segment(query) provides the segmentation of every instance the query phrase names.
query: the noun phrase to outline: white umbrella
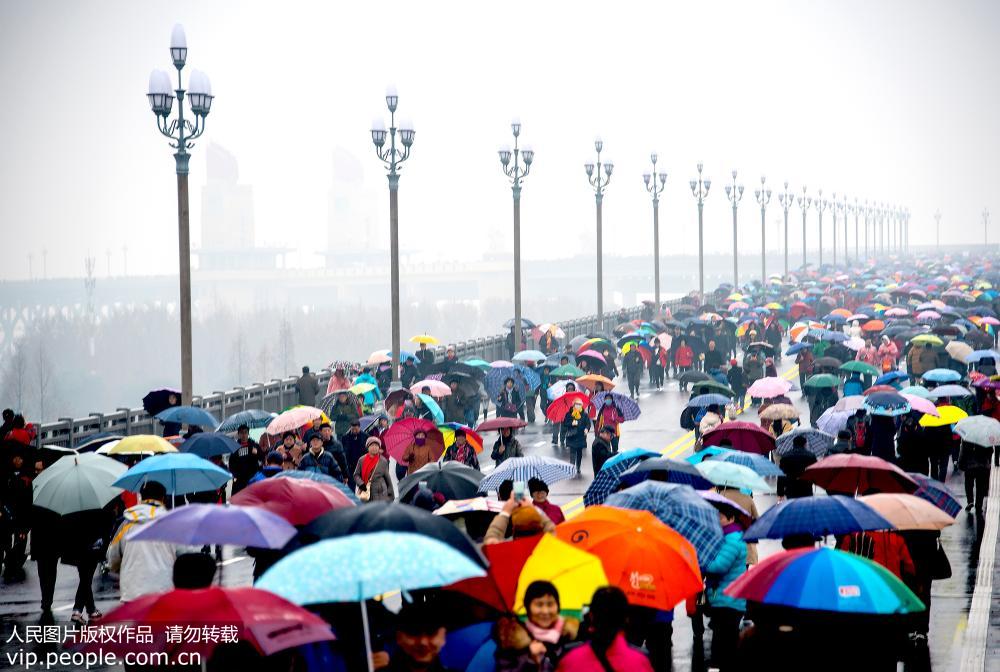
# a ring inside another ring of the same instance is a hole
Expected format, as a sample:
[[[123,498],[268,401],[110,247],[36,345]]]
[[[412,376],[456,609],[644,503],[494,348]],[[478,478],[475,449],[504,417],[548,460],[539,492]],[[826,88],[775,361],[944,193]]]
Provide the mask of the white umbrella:
[[[62,515],[88,510],[101,509],[122,492],[121,488],[113,487],[112,483],[127,471],[127,467],[113,459],[92,453],[62,457],[41,473],[33,482],[33,504]]]
[[[955,432],[965,441],[982,446],[990,447],[1000,445],[1000,422],[989,416],[975,415],[964,418],[956,423],[954,427]]]

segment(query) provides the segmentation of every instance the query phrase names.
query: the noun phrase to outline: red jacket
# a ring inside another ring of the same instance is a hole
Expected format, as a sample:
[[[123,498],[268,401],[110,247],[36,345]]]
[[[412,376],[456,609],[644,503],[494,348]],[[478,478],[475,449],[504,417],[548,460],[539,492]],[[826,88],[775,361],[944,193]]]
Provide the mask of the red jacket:
[[[633,672],[654,672],[647,657],[640,651],[629,646],[623,635],[619,634],[606,652],[606,659],[612,669]],[[594,653],[589,643],[570,650],[562,659],[556,672],[604,672],[605,669]]]
[[[689,346],[685,345],[680,347],[676,350],[674,358],[675,360],[675,365],[679,367],[688,367],[693,365],[694,355],[693,349]]]

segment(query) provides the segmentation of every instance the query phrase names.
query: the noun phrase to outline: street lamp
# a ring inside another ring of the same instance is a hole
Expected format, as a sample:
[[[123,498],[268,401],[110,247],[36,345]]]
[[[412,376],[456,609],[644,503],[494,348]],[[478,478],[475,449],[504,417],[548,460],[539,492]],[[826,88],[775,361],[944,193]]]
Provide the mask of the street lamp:
[[[803,234],[802,238],[803,260],[802,264],[804,272],[807,262],[807,212],[812,203],[812,197],[806,197],[807,187],[803,185],[802,192],[802,196],[797,197],[797,202],[802,212],[802,226]]]
[[[698,176],[697,179],[690,180],[689,184],[692,194],[696,198],[698,207],[698,241],[699,269],[699,300],[703,301],[704,293],[704,262],[703,209],[704,201],[709,191],[711,183],[711,179],[702,177],[703,165],[700,161],[697,165]]]
[[[514,348],[516,353],[521,350],[522,340],[521,285],[520,240],[520,205],[521,181],[528,175],[533,159],[533,150],[526,146],[522,151],[518,146],[518,142],[521,126],[519,120],[515,119],[511,124],[514,141],[513,151],[507,146],[502,147],[498,152],[504,173],[511,180],[513,197],[514,239]],[[513,155],[513,163],[510,162]]]
[[[837,266],[837,215],[838,205],[836,192],[833,192],[829,203],[829,207],[831,214],[832,222],[831,226],[832,230],[833,244],[833,265]]]
[[[734,291],[739,286],[738,277],[738,218],[737,220],[738,207],[743,195],[744,189],[743,185],[736,185],[737,172],[735,169],[731,172],[733,183],[724,187],[725,192],[728,199],[732,203],[733,219],[733,241],[734,251],[733,255],[734,275]]]
[[[829,208],[829,202],[822,198],[823,189],[819,189],[816,201],[816,208],[818,212],[818,230],[819,252],[819,267],[823,267],[823,241],[822,218],[823,211]]]
[[[988,245],[988,230],[990,218],[990,212],[987,208],[982,211],[982,216],[984,228],[984,247]]]
[[[613,164],[610,160],[603,163],[604,170],[602,178],[602,164],[600,156],[603,146],[603,141],[598,137],[594,144],[597,155],[596,168],[594,163],[586,163],[585,168],[589,181],[595,192],[596,208],[596,247],[597,269],[597,314],[598,330],[603,332],[603,322],[604,318],[603,309],[602,242],[602,204],[604,192],[609,183],[613,168]]]
[[[653,152],[650,156],[652,164],[651,172],[642,174],[646,189],[652,196],[653,212],[654,254],[654,296],[658,311],[660,306],[660,286],[659,253],[658,208],[659,196],[664,191],[667,172],[656,173],[657,154]]]
[[[848,216],[851,210],[851,208],[846,195],[843,195],[843,200],[838,206],[843,216],[844,235],[843,239],[844,249],[844,262],[845,266],[849,266],[849,256],[848,241],[849,237],[848,232]]]
[[[940,249],[940,225],[942,214],[939,209],[935,211],[933,216],[935,220],[936,224],[936,247]]]
[[[385,99],[390,115],[390,125],[387,131],[382,118],[376,119],[370,132],[378,157],[388,168],[387,180],[389,185],[390,207],[390,262],[392,355],[390,390],[400,389],[399,369],[400,357],[399,292],[398,207],[399,166],[409,157],[415,134],[412,124],[406,121],[401,122],[400,127],[396,127],[395,114],[398,104],[398,95],[395,88],[391,86],[387,88]],[[397,150],[397,131],[402,148]],[[389,146],[385,147],[388,134]]]
[[[757,201],[761,208],[761,227],[762,239],[761,278],[762,287],[766,285],[767,281],[766,270],[766,224],[765,222],[766,208],[770,201],[772,193],[771,189],[765,187],[766,176],[761,175],[761,185],[760,189],[755,190],[755,196]]]
[[[853,212],[855,219],[855,263],[860,263],[859,246],[859,219],[862,208],[859,204],[857,197],[854,198]]]
[[[193,395],[192,362],[191,286],[188,176],[190,155],[188,149],[193,147],[193,141],[203,134],[207,117],[214,99],[208,77],[196,69],[192,71],[188,90],[183,89],[182,71],[186,63],[187,53],[186,37],[182,25],[174,25],[170,42],[170,56],[177,73],[177,88],[172,91],[170,77],[165,71],[156,69],[150,74],[147,98],[155,117],[159,131],[170,140],[170,146],[177,150],[174,154],[177,180],[178,208],[179,277],[180,292],[179,303],[181,334],[181,377],[182,405],[190,405]],[[186,92],[194,123],[184,117],[184,100]],[[168,120],[175,96],[177,100],[177,119]]]
[[[788,191],[788,182],[784,181],[784,192],[779,194],[779,201],[784,213],[784,276],[788,276],[788,211],[793,204],[794,198],[793,194]]]
[[[873,206],[870,206],[866,198],[863,208],[865,220],[865,257],[866,261],[870,258],[869,239],[869,235],[871,227],[871,219],[873,215]]]

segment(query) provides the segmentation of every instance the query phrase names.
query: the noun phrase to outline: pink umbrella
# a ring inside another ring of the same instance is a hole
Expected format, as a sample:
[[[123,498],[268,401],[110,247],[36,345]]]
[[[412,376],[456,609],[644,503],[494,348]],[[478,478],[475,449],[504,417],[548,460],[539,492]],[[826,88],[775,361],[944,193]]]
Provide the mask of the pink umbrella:
[[[916,319],[919,321],[928,321],[937,320],[941,318],[941,316],[938,312],[930,310],[926,310],[917,314]]]
[[[940,417],[940,414],[933,402],[918,396],[910,394],[902,394],[902,396],[910,402],[911,410],[926,414],[929,414],[936,417]]]
[[[745,310],[749,308],[749,306],[746,302],[738,301],[730,304],[728,308],[730,312],[738,310]]]
[[[426,443],[430,448],[432,460],[437,460],[444,451],[444,440],[442,434],[431,421],[417,418],[405,418],[394,422],[382,437],[388,454],[401,464],[405,464],[402,458],[408,447],[413,444],[415,435],[419,432],[423,432],[426,436]]]
[[[904,317],[909,315],[909,311],[905,309],[896,307],[889,309],[885,312],[885,315],[891,317]]]
[[[282,434],[287,431],[294,431],[322,416],[323,412],[317,408],[309,406],[300,406],[288,410],[280,414],[269,423],[266,430],[268,434],[275,435]]]
[[[438,380],[428,378],[413,384],[410,388],[411,393],[416,394],[422,393],[424,387],[429,388],[431,397],[441,397],[451,395],[452,391],[449,385]]]
[[[604,356],[600,353],[591,349],[589,349],[582,352],[577,355],[578,358],[583,357],[592,357],[599,360],[601,362],[606,364],[606,360]]]
[[[982,322],[989,325],[996,326],[1000,325],[1000,321],[996,318],[990,316],[982,317]]]
[[[503,360],[498,360],[491,363],[490,366],[494,368],[512,367],[513,363],[509,361]]]
[[[776,377],[766,377],[756,380],[750,387],[748,391],[751,397],[756,398],[771,398],[784,395],[791,389],[792,385],[789,381]]]

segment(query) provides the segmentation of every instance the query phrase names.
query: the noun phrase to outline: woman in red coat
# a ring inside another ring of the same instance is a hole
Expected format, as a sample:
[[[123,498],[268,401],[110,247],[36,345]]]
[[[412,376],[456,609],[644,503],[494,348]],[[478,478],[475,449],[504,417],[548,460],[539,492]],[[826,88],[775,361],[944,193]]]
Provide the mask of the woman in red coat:
[[[679,378],[685,372],[691,370],[694,360],[694,351],[687,343],[685,339],[681,339],[677,347],[674,352],[674,364]],[[680,383],[680,390],[687,390],[686,383]]]

